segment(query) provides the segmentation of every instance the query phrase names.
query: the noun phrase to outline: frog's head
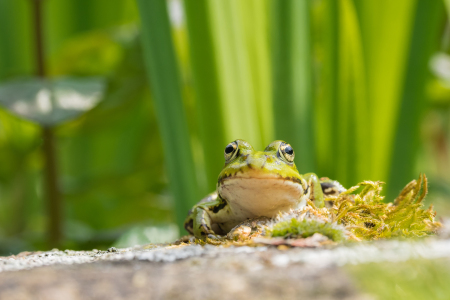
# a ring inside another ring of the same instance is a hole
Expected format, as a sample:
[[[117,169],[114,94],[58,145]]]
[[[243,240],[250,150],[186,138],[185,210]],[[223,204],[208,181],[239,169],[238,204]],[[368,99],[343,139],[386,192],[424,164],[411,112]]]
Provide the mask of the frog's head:
[[[308,186],[306,182],[298,172],[294,162],[294,151],[292,147],[283,141],[279,140],[273,142],[266,147],[264,151],[255,151],[249,143],[243,140],[236,140],[225,147],[224,155],[225,157],[225,166],[219,175],[217,188],[221,197],[231,203],[239,203],[242,209],[249,210],[260,216],[271,215],[273,210],[280,211],[283,207],[292,208],[308,191]]]

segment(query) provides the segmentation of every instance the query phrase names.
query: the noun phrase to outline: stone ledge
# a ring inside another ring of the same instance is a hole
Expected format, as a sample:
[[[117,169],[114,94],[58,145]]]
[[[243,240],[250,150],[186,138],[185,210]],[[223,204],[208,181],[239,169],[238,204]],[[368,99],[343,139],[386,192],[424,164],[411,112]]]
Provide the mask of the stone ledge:
[[[391,240],[366,243],[357,243],[324,248],[291,248],[283,250],[268,246],[260,247],[220,247],[209,245],[204,246],[188,244],[176,246],[160,245],[120,249],[112,248],[108,251],[61,251],[57,250],[37,253],[24,253],[20,255],[0,258],[0,299],[200,299],[294,299],[303,298],[326,299],[373,299],[371,296],[358,290],[353,279],[341,266],[352,264],[389,261],[402,261],[419,258],[432,259],[450,257],[450,239],[440,239],[436,237],[412,242]]]

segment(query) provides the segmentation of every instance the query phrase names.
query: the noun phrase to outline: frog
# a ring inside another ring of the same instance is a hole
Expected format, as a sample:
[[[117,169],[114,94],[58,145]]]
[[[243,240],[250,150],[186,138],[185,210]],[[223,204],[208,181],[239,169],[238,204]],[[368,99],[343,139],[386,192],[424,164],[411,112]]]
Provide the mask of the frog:
[[[310,201],[318,208],[323,208],[325,204],[325,198],[330,195],[334,196],[347,190],[338,182],[325,177],[320,178],[314,173],[300,174],[294,162],[295,154],[293,147],[289,144],[282,140],[273,141],[262,151],[256,151],[246,140],[238,139],[226,145],[224,152],[225,164],[218,177],[215,191],[204,198],[190,210],[184,224],[187,231],[199,239],[220,239],[236,226],[246,220],[263,217],[274,218],[280,213],[301,209]]]

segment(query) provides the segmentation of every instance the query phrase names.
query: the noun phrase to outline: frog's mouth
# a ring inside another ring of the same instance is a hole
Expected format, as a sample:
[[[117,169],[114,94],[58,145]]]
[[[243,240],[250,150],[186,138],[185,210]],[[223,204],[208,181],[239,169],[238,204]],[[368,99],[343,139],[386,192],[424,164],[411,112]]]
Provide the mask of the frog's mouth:
[[[281,211],[289,211],[290,209],[299,208],[306,204],[306,198],[309,191],[304,191],[301,181],[297,178],[283,177],[273,174],[260,174],[257,176],[250,176],[241,174],[222,178],[219,182],[218,191],[221,197],[227,201],[230,205],[235,214],[241,214],[247,218],[259,216],[273,217]]]

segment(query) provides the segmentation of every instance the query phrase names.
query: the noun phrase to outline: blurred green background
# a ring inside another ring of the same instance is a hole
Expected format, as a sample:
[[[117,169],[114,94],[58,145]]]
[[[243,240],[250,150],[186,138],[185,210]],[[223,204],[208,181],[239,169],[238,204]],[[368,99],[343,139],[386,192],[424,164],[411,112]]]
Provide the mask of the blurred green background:
[[[180,226],[190,207],[213,189],[223,163],[223,150],[227,143],[238,138],[247,140],[258,150],[276,139],[287,140],[296,151],[296,164],[301,173],[312,172],[338,180],[348,188],[363,180],[385,181],[387,200],[393,199],[405,184],[423,172],[430,178],[430,201],[434,203],[439,215],[450,215],[450,165],[448,144],[450,136],[450,28],[448,22],[449,1],[395,0],[283,0],[195,0],[0,0],[0,255],[54,247],[80,249],[131,246],[139,243],[170,241],[185,233]],[[53,193],[46,183],[52,169],[48,161],[55,163],[52,179],[58,188]],[[54,145],[54,154],[47,146],[50,139]],[[88,94],[88,84],[96,90]]]

